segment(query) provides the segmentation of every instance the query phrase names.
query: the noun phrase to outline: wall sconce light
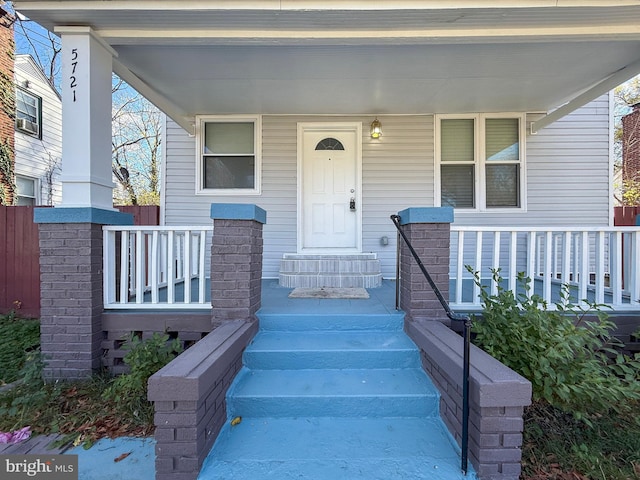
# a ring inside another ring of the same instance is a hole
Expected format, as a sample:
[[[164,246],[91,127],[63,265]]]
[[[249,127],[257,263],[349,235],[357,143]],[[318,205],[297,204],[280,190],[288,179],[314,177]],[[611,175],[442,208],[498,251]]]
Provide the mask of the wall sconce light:
[[[381,135],[382,137],[382,128],[381,123],[376,117],[374,121],[371,124],[370,132],[371,138],[378,139]]]

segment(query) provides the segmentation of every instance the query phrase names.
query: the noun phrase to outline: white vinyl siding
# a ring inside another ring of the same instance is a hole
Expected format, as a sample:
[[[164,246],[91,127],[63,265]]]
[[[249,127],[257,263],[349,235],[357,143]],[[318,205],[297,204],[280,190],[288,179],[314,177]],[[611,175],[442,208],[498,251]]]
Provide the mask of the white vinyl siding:
[[[609,125],[609,96],[606,94],[545,128],[532,136],[527,128],[525,141],[526,149],[526,199],[526,210],[519,212],[503,212],[499,209],[482,212],[455,211],[455,221],[456,225],[491,226],[610,226],[610,187],[612,182],[610,170],[611,147]],[[526,118],[527,126],[543,115],[530,113]]]
[[[36,179],[39,187],[35,193],[35,201],[37,205],[58,205],[62,200],[61,183],[62,145],[62,101],[47,80],[28,55],[16,55],[14,74],[16,84],[31,94],[41,99],[41,120],[39,136],[35,136],[16,129],[15,140],[15,175]]]
[[[166,225],[210,224],[209,212],[211,203],[254,203],[267,211],[267,222],[264,228],[264,252],[263,277],[277,278],[283,253],[295,253],[297,246],[296,228],[297,208],[297,122],[363,122],[363,190],[362,194],[363,232],[363,252],[376,252],[381,261],[384,277],[395,277],[395,234],[390,215],[410,206],[433,205],[433,116],[402,116],[381,118],[385,136],[376,140],[370,139],[368,126],[374,118],[367,117],[276,116],[262,116],[262,192],[260,196],[224,195],[195,195],[195,140],[170,120],[167,125],[167,138],[166,189],[163,201]],[[381,246],[381,237],[389,238],[389,245]]]
[[[297,244],[297,150],[296,139],[298,122],[363,122],[362,178],[363,252],[375,252],[381,260],[382,272],[385,278],[395,278],[395,231],[389,216],[409,207],[433,206],[436,181],[434,174],[434,115],[379,116],[384,134],[379,140],[370,139],[369,129],[373,116],[306,116],[264,115],[262,119],[262,191],[260,195],[195,195],[196,141],[173,122],[167,121],[166,152],[166,186],[163,198],[164,222],[168,225],[202,225],[211,223],[209,212],[211,203],[254,203],[267,211],[267,222],[264,228],[264,249],[263,278],[277,278],[283,253],[295,253]],[[534,135],[526,135],[526,170],[527,186],[526,211],[495,209],[482,212],[455,212],[455,223],[462,225],[608,225],[608,99],[604,97]],[[527,115],[527,125],[540,115]],[[382,237],[388,237],[389,245],[382,245]]]

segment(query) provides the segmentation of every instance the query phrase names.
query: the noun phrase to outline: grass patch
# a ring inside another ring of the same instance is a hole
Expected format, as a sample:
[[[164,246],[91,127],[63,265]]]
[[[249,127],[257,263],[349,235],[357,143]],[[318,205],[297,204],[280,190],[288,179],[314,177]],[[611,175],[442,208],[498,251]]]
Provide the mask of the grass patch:
[[[138,418],[124,413],[115,402],[104,400],[103,393],[114,379],[107,375],[96,375],[86,381],[70,382],[42,383],[37,389],[35,384],[29,385],[23,384],[0,396],[0,431],[13,431],[26,426],[30,426],[33,434],[43,434],[58,433],[62,435],[61,444],[72,443],[76,445],[83,444],[88,447],[101,438],[115,438],[123,436],[150,436],[155,428],[149,418]]]
[[[17,376],[21,381],[11,389],[0,394],[0,431],[11,432],[30,425],[33,434],[44,434],[57,433],[63,435],[58,444],[82,444],[87,448],[100,438],[115,438],[125,436],[150,436],[154,430],[153,418],[154,414],[153,404],[146,399],[147,390],[146,386],[149,376],[174,358],[181,350],[179,340],[170,341],[168,335],[154,334],[152,338],[143,341],[133,336],[122,346],[129,351],[124,359],[131,372],[115,378],[105,373],[93,375],[89,380],[69,382],[43,382],[42,370],[46,361],[37,349],[27,353],[22,361],[23,365]],[[10,334],[18,334],[20,329],[11,329]],[[9,336],[5,341],[11,344]]]
[[[527,480],[635,480],[640,479],[640,403],[634,403],[628,415],[611,414],[592,417],[589,425],[570,414],[553,407],[544,401],[538,401],[526,410],[523,448],[522,479]]]
[[[23,368],[26,358],[28,352],[37,348],[40,342],[40,325],[38,320],[32,319],[24,319],[17,316],[13,312],[6,315],[0,315],[0,364],[2,367],[0,370],[0,386],[6,384],[11,383],[17,380],[20,370]]]

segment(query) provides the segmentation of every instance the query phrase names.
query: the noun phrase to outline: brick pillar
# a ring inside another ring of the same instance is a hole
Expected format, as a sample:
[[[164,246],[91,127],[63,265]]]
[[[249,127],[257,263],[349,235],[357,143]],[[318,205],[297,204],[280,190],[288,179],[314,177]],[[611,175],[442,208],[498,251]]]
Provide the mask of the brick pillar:
[[[214,222],[211,263],[211,286],[212,322],[214,327],[224,322],[232,320],[255,321],[255,314],[260,307],[262,270],[263,240],[262,232],[264,223],[266,223],[266,211],[252,204],[211,204],[211,217]]]
[[[106,224],[133,224],[131,215],[91,208],[49,208],[35,210],[35,223],[39,223],[41,311],[41,350],[45,358],[45,378],[52,380],[86,378],[101,367],[102,348],[103,276],[103,241],[102,226]]]
[[[450,245],[450,225],[453,221],[453,210],[450,206],[440,208],[410,208],[399,212],[400,222],[404,231],[423,264],[447,301],[449,300],[449,267]],[[401,241],[400,270],[400,307],[406,313],[408,320],[435,320],[448,323],[449,321],[441,305],[405,243]]]

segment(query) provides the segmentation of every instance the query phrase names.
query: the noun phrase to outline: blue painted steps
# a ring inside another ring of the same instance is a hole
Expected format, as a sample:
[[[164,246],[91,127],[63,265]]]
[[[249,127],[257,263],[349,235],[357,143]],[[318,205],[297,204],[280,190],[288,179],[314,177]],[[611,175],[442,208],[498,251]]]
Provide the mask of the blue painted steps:
[[[348,315],[337,313],[324,315],[313,313],[304,315],[259,314],[261,329],[244,353],[244,366],[227,394],[227,410],[230,419],[241,415],[242,422],[235,426],[225,425],[201,470],[198,480],[288,479],[293,478],[318,479],[420,479],[449,480],[465,478],[460,471],[459,449],[440,420],[438,412],[439,396],[433,384],[421,368],[419,351],[404,333],[402,314]]]
[[[261,331],[244,355],[245,366],[251,369],[331,369],[360,368],[374,365],[378,368],[420,368],[420,361],[416,353],[416,347],[402,331],[366,331],[348,332],[342,331],[300,332]]]
[[[424,416],[437,414],[438,397],[420,369],[363,369],[291,370],[287,371],[279,370],[243,370],[227,400],[227,408],[238,415],[251,417],[260,416],[278,417],[319,416],[342,417],[379,416],[395,417],[400,416]]]
[[[224,429],[205,464],[199,478],[203,480],[222,479],[254,479],[277,480],[298,478],[320,480],[364,479],[368,480],[419,479],[446,480],[463,479],[459,466],[459,456],[451,446],[449,435],[440,421],[434,418],[332,418],[328,417],[262,418],[244,418],[238,426]]]

